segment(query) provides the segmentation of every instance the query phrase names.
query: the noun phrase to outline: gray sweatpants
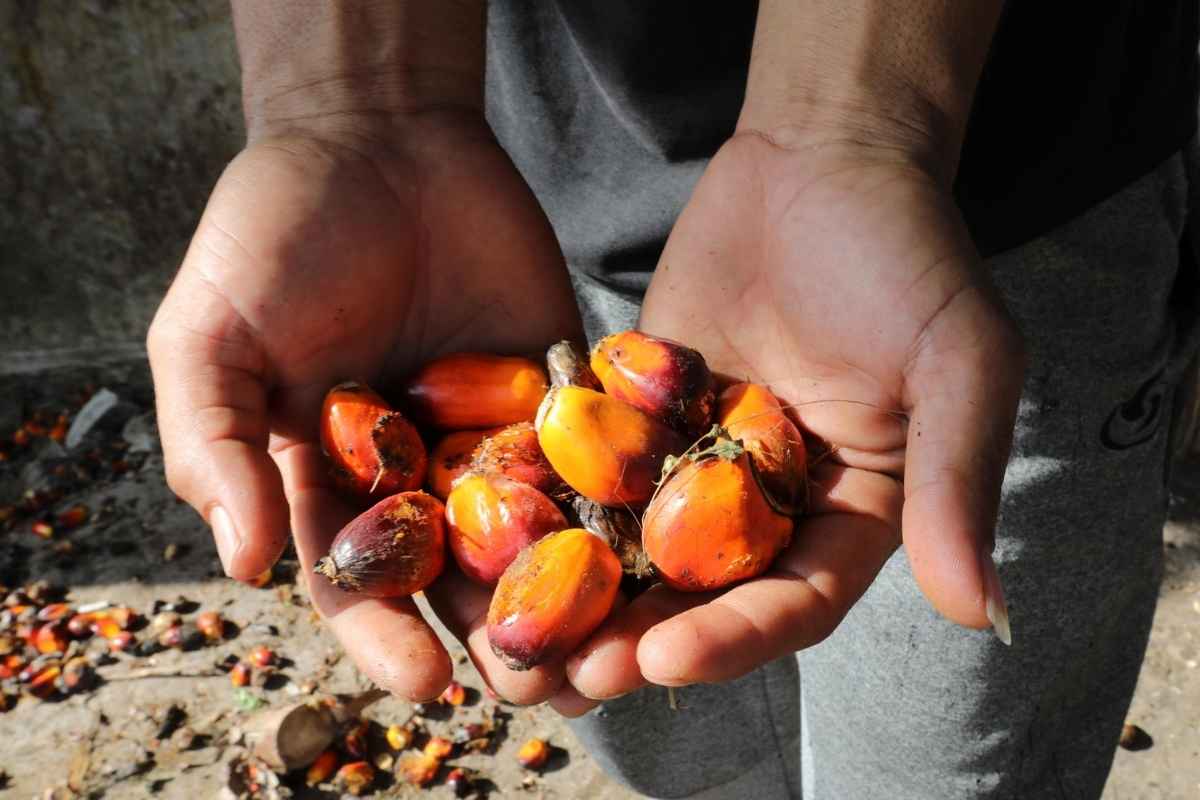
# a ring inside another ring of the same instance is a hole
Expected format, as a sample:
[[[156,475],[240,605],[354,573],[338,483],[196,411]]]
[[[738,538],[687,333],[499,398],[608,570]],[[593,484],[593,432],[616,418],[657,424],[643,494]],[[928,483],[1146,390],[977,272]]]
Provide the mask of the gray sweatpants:
[[[1042,238],[988,260],[991,273],[1027,338],[1031,358],[1000,510],[996,557],[1010,606],[1014,643],[1007,649],[990,633],[962,629],[938,617],[916,587],[902,548],[888,563],[872,587],[827,642],[726,684],[679,689],[679,710],[670,710],[665,690],[653,687],[605,704],[572,724],[600,764],[623,783],[654,797],[938,800],[942,798],[1093,799],[1100,796],[1148,640],[1160,575],[1173,393],[1193,349],[1197,283],[1190,257],[1181,259],[1191,170],[1179,155],[1116,195]],[[582,282],[578,287],[591,337],[634,324],[637,304]]]

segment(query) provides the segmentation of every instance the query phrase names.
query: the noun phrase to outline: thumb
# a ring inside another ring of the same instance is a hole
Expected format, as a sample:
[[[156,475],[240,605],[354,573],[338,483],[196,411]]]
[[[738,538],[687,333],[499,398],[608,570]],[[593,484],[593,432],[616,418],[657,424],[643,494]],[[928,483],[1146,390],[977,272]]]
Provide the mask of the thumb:
[[[991,625],[1002,642],[1011,643],[1006,602],[992,556],[996,516],[1022,382],[1024,354],[1020,335],[997,302],[980,286],[968,286],[955,295],[927,325],[905,371],[905,401],[910,410],[905,469],[905,499],[902,524],[904,544],[916,581],[935,608],[950,620],[976,629]]]
[[[273,565],[288,541],[288,509],[279,473],[267,450],[269,430],[265,359],[253,333],[227,300],[209,283],[191,274],[186,263],[156,314],[147,338],[168,485],[210,524],[225,573],[234,578],[247,581]]]

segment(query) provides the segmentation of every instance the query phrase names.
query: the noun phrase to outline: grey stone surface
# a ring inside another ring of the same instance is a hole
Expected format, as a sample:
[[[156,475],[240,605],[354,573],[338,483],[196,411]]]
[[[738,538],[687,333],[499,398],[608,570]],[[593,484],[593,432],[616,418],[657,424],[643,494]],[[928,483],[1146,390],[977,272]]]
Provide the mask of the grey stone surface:
[[[0,373],[53,364],[137,355],[156,304],[173,274],[217,175],[242,142],[236,52],[225,0],[7,0],[0,4],[0,353]]]

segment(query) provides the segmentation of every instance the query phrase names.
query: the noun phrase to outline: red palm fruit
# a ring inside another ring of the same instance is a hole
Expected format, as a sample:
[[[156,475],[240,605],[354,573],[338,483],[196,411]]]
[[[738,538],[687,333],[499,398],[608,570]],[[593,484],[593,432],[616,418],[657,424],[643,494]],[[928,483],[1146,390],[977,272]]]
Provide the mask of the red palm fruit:
[[[346,731],[342,738],[341,744],[344,751],[355,759],[364,759],[368,753],[367,737],[370,725],[369,720],[362,720]]]
[[[36,617],[39,621],[50,622],[62,619],[72,614],[73,610],[70,604],[66,603],[51,603],[38,610]]]
[[[497,474],[471,472],[458,481],[447,500],[446,509],[447,533],[451,550],[462,571],[470,578],[484,585],[494,585],[523,548],[548,534],[569,527],[566,518],[550,498],[531,486]]]
[[[451,433],[442,438],[431,454],[427,481],[432,494],[444,501],[448,497],[453,485],[454,481],[470,469],[473,455],[478,445],[487,437],[504,429],[499,427],[486,430],[470,430]]]
[[[768,499],[778,512],[792,515],[802,513],[807,503],[807,451],[801,432],[785,413],[776,397],[765,386],[749,383],[740,383],[729,387],[721,393],[718,403],[718,422],[734,440],[738,440],[749,453]]]
[[[425,447],[413,425],[365,384],[346,382],[333,387],[326,395],[321,415],[320,432],[322,448],[332,463],[335,481],[347,491],[360,496],[387,495],[419,488],[424,482],[427,463]]]
[[[93,612],[96,620],[107,620],[118,627],[121,630],[128,630],[138,621],[138,612],[129,607],[121,607],[112,607]]]
[[[633,329],[602,338],[592,351],[590,365],[607,393],[632,405],[665,422],[673,428],[693,437],[702,434],[710,425],[715,403],[713,377],[702,355],[697,351],[673,341],[655,337]]]
[[[409,783],[419,786],[425,786],[433,782],[441,768],[442,760],[422,752],[408,755],[400,760],[399,771]]]
[[[277,661],[277,657],[273,650],[266,645],[260,644],[251,649],[246,657],[252,665],[259,668],[263,668],[274,665]]]
[[[520,747],[517,754],[517,760],[524,768],[536,770],[544,766],[550,756],[550,749],[548,744],[545,740],[538,738],[531,738]]]
[[[532,420],[548,387],[546,372],[539,364],[526,358],[477,353],[459,353],[441,357],[428,363],[409,381],[406,392],[409,405],[418,419],[438,429],[451,430],[481,429]]]
[[[61,665],[57,662],[49,662],[34,673],[28,682],[26,689],[27,693],[44,700],[57,692],[59,678],[61,674]]]
[[[500,473],[511,479],[525,483],[554,498],[562,498],[571,493],[561,477],[557,474],[543,452],[538,440],[538,435],[533,423],[521,422],[505,427],[483,439],[473,453],[472,469],[485,472]]]
[[[238,661],[230,671],[230,680],[233,686],[238,687],[244,687],[250,685],[252,674],[252,667],[246,662],[242,661]]]
[[[306,786],[312,787],[329,780],[337,768],[339,759],[337,752],[332,749],[325,749],[307,769],[305,777]]]
[[[216,642],[222,640],[225,634],[225,621],[220,613],[213,610],[200,613],[195,619],[195,624],[197,628],[209,642]]]
[[[511,669],[522,670],[568,655],[606,618],[615,600],[622,572],[619,560],[603,539],[576,527],[554,533],[525,548],[502,575],[492,599],[487,617],[489,642],[496,655]]]
[[[454,707],[461,706],[466,700],[466,691],[464,686],[456,680],[452,680],[447,686],[439,698],[440,701]]]
[[[34,635],[34,645],[39,653],[62,653],[66,651],[70,636],[65,623],[57,621],[47,623],[39,627]]]
[[[422,491],[400,493],[384,499],[354,519],[340,531],[332,542],[329,553],[316,564],[314,571],[325,576],[342,590],[377,597],[407,596],[422,590],[441,574],[445,561],[445,509],[440,500]]]
[[[109,647],[111,651],[118,652],[128,650],[134,646],[137,641],[133,634],[128,631],[119,631],[113,636],[108,638]]]
[[[672,470],[643,516],[643,547],[663,581],[673,588],[688,591],[709,591],[761,574],[791,540],[792,519],[773,510],[757,480],[750,457],[738,443],[720,436],[712,446],[694,456],[684,457]]]
[[[403,750],[412,744],[413,738],[412,728],[394,724],[388,727],[385,734],[385,737],[390,747],[395,750]]]
[[[353,796],[359,796],[368,789],[375,779],[375,770],[367,761],[356,761],[344,765],[337,771],[333,782]]]
[[[423,753],[431,757],[439,759],[444,759],[450,756],[453,751],[454,745],[450,740],[440,737],[435,737],[430,738],[423,749]]]
[[[682,436],[653,417],[614,397],[581,387],[567,386],[551,389],[539,410],[536,425],[539,443],[548,461],[567,484],[578,492],[603,505],[620,506],[644,504],[653,493],[666,456],[682,453],[688,445]]]

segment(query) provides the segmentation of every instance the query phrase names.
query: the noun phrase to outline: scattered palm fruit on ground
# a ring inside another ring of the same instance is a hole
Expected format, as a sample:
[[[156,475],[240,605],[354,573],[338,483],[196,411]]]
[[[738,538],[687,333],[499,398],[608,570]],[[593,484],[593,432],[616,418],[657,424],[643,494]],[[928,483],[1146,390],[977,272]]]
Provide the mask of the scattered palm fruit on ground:
[[[522,745],[517,754],[517,758],[520,764],[528,769],[538,769],[545,765],[550,755],[550,749],[548,744],[545,740],[538,738],[531,738]]]
[[[807,503],[807,452],[802,432],[767,386],[737,383],[717,394],[717,382],[701,353],[683,344],[632,330],[603,338],[590,352],[566,341],[548,348],[544,366],[524,357],[468,353],[444,355],[415,370],[398,398],[384,398],[363,384],[339,384],[330,391],[321,422],[326,444],[334,470],[351,474],[360,490],[378,501],[344,528],[314,568],[341,589],[379,597],[411,596],[439,578],[451,553],[450,568],[481,584],[495,587],[487,616],[491,649],[512,669],[526,669],[570,654],[606,619],[622,584],[634,594],[657,580],[687,591],[717,590],[763,573],[791,540],[794,520]],[[430,493],[380,477],[388,461],[372,431],[394,417],[404,421],[406,452],[416,452],[415,439],[436,443],[428,472],[418,469]]]
[[[467,697],[466,688],[456,680],[452,680],[447,686],[439,698],[441,702],[454,707],[462,706]]]
[[[442,764],[440,759],[422,752],[405,755],[399,761],[399,771],[409,783],[419,786],[425,786],[431,784],[436,778]]]
[[[383,496],[419,488],[424,482],[427,465],[427,455],[419,434],[410,422],[367,386],[356,382],[346,382],[333,387],[327,394],[323,405],[320,428],[322,448],[332,465],[335,481],[346,490],[364,497],[378,493]]]
[[[394,750],[403,750],[409,747],[413,741],[413,733],[411,727],[394,724],[388,727],[385,734],[386,740],[389,746]]]
[[[305,782],[307,786],[312,787],[329,780],[335,773],[338,767],[339,759],[337,752],[332,749],[327,749],[306,769]]]
[[[367,761],[358,761],[346,764],[340,767],[334,778],[334,785],[346,791],[355,796],[359,796],[369,788],[375,778],[374,768]]]

